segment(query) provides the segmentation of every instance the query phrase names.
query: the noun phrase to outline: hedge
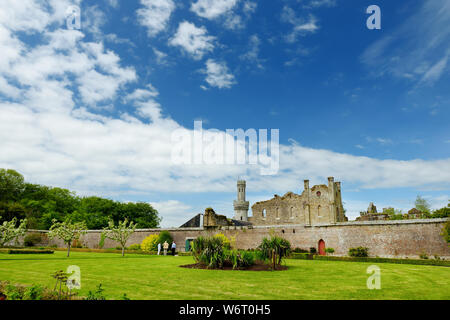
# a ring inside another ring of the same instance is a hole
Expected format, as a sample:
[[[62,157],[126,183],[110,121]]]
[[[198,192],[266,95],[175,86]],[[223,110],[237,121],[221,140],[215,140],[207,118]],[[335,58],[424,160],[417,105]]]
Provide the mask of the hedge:
[[[53,254],[54,252],[53,250],[49,250],[31,249],[0,249],[0,253],[13,254]]]
[[[314,254],[310,253],[292,253],[290,257],[288,258],[296,259],[300,259],[313,260]]]
[[[70,251],[73,252],[84,252],[105,253],[122,253],[122,250],[114,249],[101,249],[81,248],[71,248]],[[125,250],[125,253],[132,254],[157,255],[156,254],[158,253],[155,251],[146,252],[139,250]],[[67,248],[52,248],[52,250],[59,251],[67,251]]]
[[[450,261],[442,260],[435,260],[431,259],[427,260],[411,259],[387,258],[365,257],[350,257],[328,256],[315,255],[303,253],[293,253],[290,258],[295,259],[317,260],[334,261],[362,262],[381,263],[407,264],[420,265],[426,265],[441,266],[450,267]]]
[[[321,256],[317,255],[313,257],[316,260],[342,261],[366,262],[403,264],[426,265],[443,266],[450,267],[450,261],[442,260],[431,259],[427,260],[417,259],[406,259],[394,258],[360,257],[349,257],[327,256]]]

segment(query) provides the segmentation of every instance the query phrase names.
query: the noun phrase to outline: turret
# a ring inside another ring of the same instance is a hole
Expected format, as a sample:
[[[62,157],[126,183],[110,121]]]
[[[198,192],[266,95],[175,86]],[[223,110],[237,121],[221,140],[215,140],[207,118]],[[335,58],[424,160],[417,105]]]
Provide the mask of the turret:
[[[235,213],[234,220],[248,221],[248,216],[249,202],[245,200],[246,198],[246,181],[244,180],[238,180],[237,183],[237,200],[234,201],[234,209]]]

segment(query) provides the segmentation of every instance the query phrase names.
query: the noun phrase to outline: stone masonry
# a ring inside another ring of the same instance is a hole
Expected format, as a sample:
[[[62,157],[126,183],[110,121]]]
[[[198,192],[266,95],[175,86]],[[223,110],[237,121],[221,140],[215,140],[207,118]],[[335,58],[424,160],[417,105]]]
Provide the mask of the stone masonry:
[[[235,236],[237,248],[246,249],[255,248],[261,243],[262,239],[272,233],[283,237],[290,241],[293,248],[299,248],[308,249],[312,247],[318,248],[318,241],[323,240],[326,246],[336,249],[334,255],[347,256],[349,248],[361,246],[368,247],[370,256],[389,257],[400,257],[417,258],[422,252],[430,256],[437,255],[450,259],[450,252],[449,247],[440,234],[447,219],[415,219],[413,220],[346,222],[318,224],[311,226],[300,224],[290,224],[282,225],[245,227],[225,226],[213,229],[196,228],[146,229],[137,230],[130,238],[127,245],[141,243],[144,238],[151,234],[156,234],[164,230],[168,230],[176,242],[178,250],[184,251],[186,240],[195,238],[199,236],[213,235],[217,233],[223,233],[228,237]],[[94,231],[90,230],[80,241],[88,248],[98,248],[101,231]],[[119,245],[107,239],[103,248],[113,248]],[[56,244],[61,247],[65,246],[59,241],[46,241],[40,245]],[[47,231],[38,231],[44,233]]]
[[[252,212],[253,216],[248,219],[254,226],[292,224],[311,225],[323,223],[333,223],[347,221],[342,203],[340,182],[334,182],[334,177],[328,177],[328,185],[316,185],[310,188],[309,184],[309,180],[304,180],[304,190],[300,195],[292,192],[289,192],[282,196],[275,195],[272,199],[266,201],[256,202],[252,207]]]

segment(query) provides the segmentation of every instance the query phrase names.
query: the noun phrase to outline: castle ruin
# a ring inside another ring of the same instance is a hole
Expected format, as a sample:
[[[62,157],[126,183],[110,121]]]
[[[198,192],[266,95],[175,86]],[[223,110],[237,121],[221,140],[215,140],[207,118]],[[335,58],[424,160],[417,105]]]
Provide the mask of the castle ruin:
[[[304,225],[325,224],[348,221],[344,211],[341,195],[341,186],[340,182],[335,182],[333,177],[328,177],[328,185],[314,185],[311,189],[309,185],[309,180],[304,180],[304,191],[300,194],[296,194],[292,192],[288,192],[282,196],[275,195],[273,199],[257,202],[252,206],[252,216],[248,218],[248,211],[249,203],[245,199],[245,189],[246,185],[245,181],[240,180],[237,185],[238,191],[238,199],[234,201],[235,219],[250,222],[253,226],[264,225],[279,225],[296,224]]]

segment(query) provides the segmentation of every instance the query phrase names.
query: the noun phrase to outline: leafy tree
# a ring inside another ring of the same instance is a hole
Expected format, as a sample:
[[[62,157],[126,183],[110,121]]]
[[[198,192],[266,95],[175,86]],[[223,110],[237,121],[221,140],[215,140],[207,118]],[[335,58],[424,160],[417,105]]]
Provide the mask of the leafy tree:
[[[26,223],[27,223],[26,219],[21,220],[19,225],[20,226],[16,227],[17,220],[18,219],[14,218],[10,221],[4,221],[0,226],[0,247],[3,246],[9,242],[13,240],[17,241],[17,238],[24,235],[26,231]]]
[[[393,207],[389,207],[387,208],[383,208],[383,213],[386,214],[393,215],[402,214],[402,211],[397,209],[391,208]]]
[[[10,201],[15,201],[19,199],[25,187],[24,178],[21,174],[14,170],[10,169],[0,169],[0,199],[5,202]]]
[[[61,221],[69,220],[73,222],[85,222],[88,229],[95,229],[100,230],[108,226],[108,221],[112,220],[116,223],[125,219],[133,221],[143,228],[158,228],[161,220],[157,211],[150,204],[141,202],[137,203],[123,203],[109,199],[97,197],[79,197],[75,193],[63,188],[57,188],[24,182],[23,176],[14,170],[0,169],[0,214],[3,218],[0,222],[9,221],[14,217],[19,220],[27,218],[28,228],[45,230],[49,230],[54,220]]]
[[[431,210],[431,207],[427,200],[418,195],[415,201],[415,208],[422,212],[426,214],[430,214]]]
[[[0,215],[4,218],[0,218],[0,222],[5,221],[9,221],[14,218],[20,219],[24,219],[27,218],[27,214],[28,210],[24,206],[17,202],[0,202]]]
[[[431,216],[433,218],[443,218],[450,217],[450,201],[446,208],[445,207],[440,209],[434,210]]]
[[[401,220],[405,219],[404,215],[400,209],[395,209],[391,207],[387,207],[389,208],[383,208],[383,214],[388,214],[389,216],[389,220]]]
[[[129,238],[135,231],[137,225],[130,220],[129,224],[126,218],[123,222],[119,222],[117,226],[115,226],[114,222],[110,220],[108,227],[104,229],[103,233],[106,238],[119,242],[122,248],[122,256],[124,256],[124,252],[126,244]]]
[[[73,241],[79,239],[82,235],[87,233],[86,229],[87,229],[85,222],[78,222],[74,223],[69,220],[62,222],[58,222],[57,220],[53,220],[53,225],[52,225],[48,234],[49,238],[53,239],[54,237],[61,239],[66,244],[68,249],[67,254],[68,258],[70,254],[70,249]]]
[[[173,239],[169,231],[165,230],[161,232],[160,231],[158,242],[162,244],[166,241],[170,244],[169,245],[172,243]]]

